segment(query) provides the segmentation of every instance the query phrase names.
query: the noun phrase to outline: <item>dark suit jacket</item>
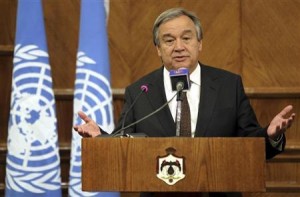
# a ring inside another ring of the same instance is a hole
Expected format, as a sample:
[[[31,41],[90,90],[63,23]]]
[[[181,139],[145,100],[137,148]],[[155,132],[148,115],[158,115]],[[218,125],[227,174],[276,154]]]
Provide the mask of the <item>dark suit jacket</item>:
[[[242,82],[241,77],[230,72],[201,64],[201,93],[195,137],[265,137],[266,145],[266,158],[271,158],[280,152],[270,144],[267,136],[266,129],[261,127],[258,123],[255,114],[245,93]],[[114,131],[121,130],[123,121],[125,126],[138,120],[153,112],[167,102],[164,88],[163,75],[163,66],[127,87],[125,93],[125,104],[118,125]],[[176,126],[167,104],[166,107],[154,115],[131,127],[124,132],[129,133],[144,133],[150,137],[170,137],[176,135]],[[166,196],[199,196],[199,193],[141,193],[141,197]],[[241,193],[209,193],[209,197],[233,197],[242,196]],[[138,97],[141,92],[141,85],[148,85],[148,92],[144,92]],[[283,149],[285,144],[285,136],[283,139]],[[136,103],[133,106],[132,104],[137,97]],[[126,121],[124,119],[126,113]]]
[[[267,137],[266,128],[262,128],[257,121],[255,114],[246,95],[245,94],[241,78],[240,76],[226,71],[201,64],[201,93],[195,137],[266,137],[266,154],[267,158],[271,158],[280,152],[271,146]],[[160,68],[145,76],[126,88],[125,95],[125,102],[119,123],[114,131],[119,130],[122,126],[126,112],[128,112],[124,124],[125,126],[138,120],[144,117],[157,109],[167,102],[164,88],[163,75],[163,67]],[[168,106],[154,115],[146,119],[125,131],[127,133],[144,133],[150,137],[168,137],[176,135],[176,126]],[[147,84],[148,86],[148,92],[143,92],[131,109],[128,110],[134,100],[141,91],[141,86]],[[285,144],[285,139],[283,145]]]

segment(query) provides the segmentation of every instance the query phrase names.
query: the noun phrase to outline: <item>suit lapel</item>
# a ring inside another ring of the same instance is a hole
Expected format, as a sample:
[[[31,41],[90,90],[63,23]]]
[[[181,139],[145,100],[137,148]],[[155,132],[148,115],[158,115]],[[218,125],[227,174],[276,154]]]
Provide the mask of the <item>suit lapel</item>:
[[[217,90],[219,86],[216,80],[217,77],[210,73],[205,66],[201,65],[201,93],[199,106],[198,111],[198,118],[196,128],[196,132],[195,136],[197,137],[201,137],[206,136],[206,129],[209,122],[211,118],[214,106],[216,101],[217,95]]]
[[[164,88],[163,73],[163,69],[160,69],[156,74],[152,81],[149,85],[149,91],[147,95],[150,103],[155,111],[157,109],[167,102]],[[175,134],[176,127],[172,116],[170,110],[168,106],[165,106],[162,110],[155,115],[155,116],[163,127],[164,136],[174,136]]]

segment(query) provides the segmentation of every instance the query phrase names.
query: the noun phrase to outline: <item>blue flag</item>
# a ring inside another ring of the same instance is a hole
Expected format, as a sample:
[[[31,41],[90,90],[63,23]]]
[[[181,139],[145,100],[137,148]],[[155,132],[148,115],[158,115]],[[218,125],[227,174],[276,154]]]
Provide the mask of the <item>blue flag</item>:
[[[6,181],[5,196],[61,196],[60,161],[58,147],[57,125],[54,96],[52,86],[51,69],[49,63],[44,27],[42,6],[40,0],[20,0],[18,3],[16,35],[14,54],[14,60],[11,100],[11,106],[8,133],[8,147],[6,171]]]
[[[76,115],[78,111],[83,111],[100,125],[100,127],[109,132],[113,130],[114,126],[112,104],[112,96],[110,84],[110,68],[109,61],[108,44],[106,28],[106,17],[103,0],[81,0],[81,7],[80,28],[79,41],[79,47],[77,55],[77,61],[76,76],[74,98],[74,115],[73,124],[78,125],[83,123],[80,118]],[[83,192],[81,188],[81,138],[78,133],[73,131],[72,136],[71,164],[70,171],[70,179],[69,196],[120,196],[120,192],[101,192],[99,193]]]

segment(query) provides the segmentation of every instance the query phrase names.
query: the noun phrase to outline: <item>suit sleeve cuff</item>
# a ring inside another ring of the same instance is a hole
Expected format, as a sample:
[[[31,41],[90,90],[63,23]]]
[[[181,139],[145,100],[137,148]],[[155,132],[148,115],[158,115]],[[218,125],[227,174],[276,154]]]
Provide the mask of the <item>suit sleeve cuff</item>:
[[[283,134],[282,134],[275,140],[274,140],[270,138],[268,138],[270,143],[272,146],[274,148],[279,149],[277,150],[282,151],[283,147]]]

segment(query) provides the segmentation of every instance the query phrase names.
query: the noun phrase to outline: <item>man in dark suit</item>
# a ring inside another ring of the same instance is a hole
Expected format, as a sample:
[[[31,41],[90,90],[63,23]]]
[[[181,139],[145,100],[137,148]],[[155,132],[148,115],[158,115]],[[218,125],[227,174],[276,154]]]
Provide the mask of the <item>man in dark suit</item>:
[[[194,14],[181,8],[176,8],[165,11],[156,19],[153,29],[153,40],[159,56],[162,60],[163,66],[152,72],[126,88],[125,95],[125,105],[118,125],[115,130],[119,130],[123,125],[127,125],[144,117],[157,109],[172,98],[176,93],[176,91],[172,91],[169,71],[181,68],[185,68],[189,69],[191,84],[190,89],[186,91],[188,102],[190,107],[191,125],[191,137],[265,137],[266,141],[266,152],[267,158],[271,158],[284,150],[285,138],[284,133],[291,125],[296,114],[287,115],[292,112],[292,106],[287,106],[278,114],[273,119],[266,128],[262,128],[258,122],[248,99],[245,94],[241,78],[237,75],[223,70],[204,65],[198,62],[198,58],[202,48],[202,42],[203,34],[200,22]],[[173,99],[166,107],[154,115],[131,127],[124,132],[128,133],[132,133],[136,132],[143,133],[151,137],[165,137],[176,136],[176,99]],[[85,121],[85,124],[74,126],[74,129],[81,135],[85,137],[95,137],[103,133],[96,123],[88,117],[83,112],[79,112],[79,116]],[[131,109],[129,109],[135,99],[140,94],[142,85],[147,85],[148,91],[141,94]]]

